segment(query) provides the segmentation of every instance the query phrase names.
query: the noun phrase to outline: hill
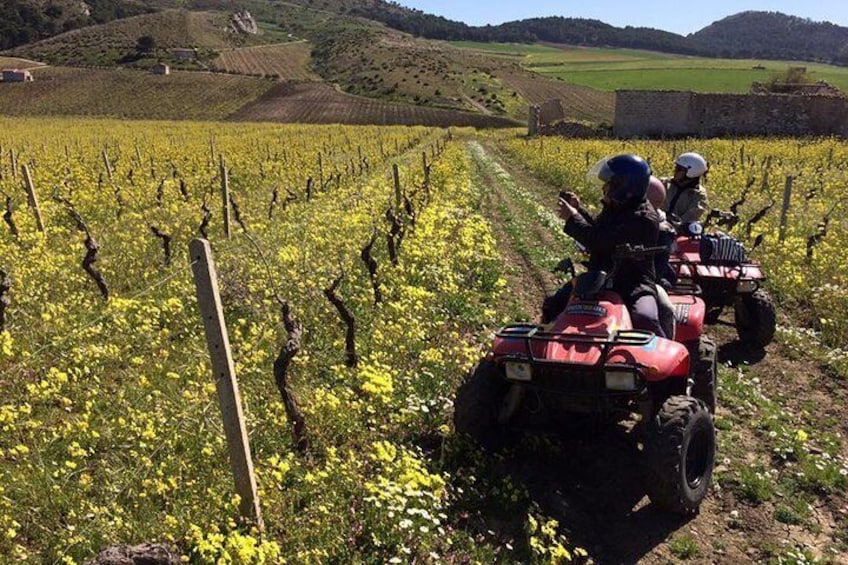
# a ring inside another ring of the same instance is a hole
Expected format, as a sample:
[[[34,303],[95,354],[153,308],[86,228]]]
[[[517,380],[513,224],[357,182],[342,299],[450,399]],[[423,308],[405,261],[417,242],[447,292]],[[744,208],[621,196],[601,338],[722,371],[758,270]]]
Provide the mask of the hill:
[[[688,37],[705,51],[718,56],[738,58],[754,57],[776,59],[834,62],[848,65],[848,28],[825,22],[816,22],[776,12],[762,12],[748,11],[724,18],[693,34]]]
[[[152,11],[154,8],[146,6],[142,3],[127,2],[120,0],[88,0],[84,2],[73,0],[51,0],[47,2],[38,2],[30,0],[4,0],[0,5],[0,50],[22,45],[74,29]]]
[[[258,98],[274,85],[271,81],[250,77],[194,72],[175,72],[168,76],[158,76],[138,70],[124,69],[88,69],[61,67],[46,67],[33,70],[35,81],[30,83],[2,84],[0,91],[0,113],[7,115],[32,116],[55,115],[78,116],[103,116],[134,119],[191,120],[222,120]]]
[[[137,16],[75,30],[47,39],[10,50],[11,55],[62,65],[115,65],[120,63],[151,64],[160,58],[167,57],[170,49],[179,48],[197,48],[199,59],[214,57],[218,51],[238,46],[260,43],[261,39],[228,31],[229,14],[218,12],[205,12],[181,10],[164,10],[159,12]],[[145,36],[151,38],[151,47],[145,52],[140,52],[139,39]]]
[[[10,54],[60,65],[148,66],[160,58],[186,69],[205,70],[299,81],[324,81],[338,86],[347,93],[390,102],[480,114],[484,116],[526,120],[528,105],[555,97],[569,100],[570,117],[594,121],[612,121],[612,96],[537,75],[508,60],[500,60],[488,54],[470,52],[442,43],[420,39],[351,14],[344,6],[327,6],[340,12],[288,4],[250,4],[250,10],[266,33],[254,37],[225,31],[230,16],[222,2],[210,0],[203,3],[204,12],[165,8],[161,11],[73,31],[12,50]],[[176,62],[169,51],[178,47],[192,47],[198,49],[198,61]],[[157,49],[142,56],[138,51],[138,39],[148,35]],[[276,98],[289,107],[293,101],[290,97]]]
[[[672,53],[718,57],[816,61],[848,64],[848,29],[828,22],[817,22],[776,12],[744,12],[722,19],[695,33],[685,36],[651,28],[626,26],[619,28],[597,20],[561,17],[532,18],[493,26],[476,27],[380,0],[353,3],[346,0],[325,0],[319,4],[322,9],[340,13],[360,16],[421,37],[454,41],[521,42],[525,43],[548,42],[574,45],[616,47],[642,49]],[[310,0],[292,0],[303,5],[316,5]]]

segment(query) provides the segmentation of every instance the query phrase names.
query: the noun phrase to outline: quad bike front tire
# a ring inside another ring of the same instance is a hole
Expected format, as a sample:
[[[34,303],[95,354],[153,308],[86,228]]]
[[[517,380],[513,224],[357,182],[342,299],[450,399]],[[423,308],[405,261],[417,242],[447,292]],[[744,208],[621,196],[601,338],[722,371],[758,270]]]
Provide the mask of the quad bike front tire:
[[[715,342],[707,336],[701,336],[699,340],[697,350],[689,353],[692,360],[692,368],[691,375],[692,379],[691,396],[701,400],[706,404],[711,414],[715,413],[717,401],[717,350]]]
[[[763,348],[773,340],[776,328],[776,316],[772,300],[768,292],[763,289],[759,289],[752,293],[737,296],[734,306],[735,318],[735,324],[740,340],[759,348]]]
[[[506,445],[508,435],[499,419],[510,385],[503,377],[503,369],[491,360],[483,359],[457,391],[454,406],[454,425],[457,433],[467,435],[485,450],[494,451]]]
[[[662,509],[681,515],[691,515],[697,513],[701,503],[709,491],[715,459],[715,432],[712,418],[705,404],[699,399],[683,395],[669,397],[653,420],[645,445],[649,473],[648,492],[651,501]]]

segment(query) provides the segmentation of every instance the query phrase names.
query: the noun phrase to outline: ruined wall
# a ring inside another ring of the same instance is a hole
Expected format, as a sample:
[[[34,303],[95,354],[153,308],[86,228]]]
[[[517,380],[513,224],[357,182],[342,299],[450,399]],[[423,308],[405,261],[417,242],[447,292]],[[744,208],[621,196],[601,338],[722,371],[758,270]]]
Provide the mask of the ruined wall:
[[[848,136],[848,99],[828,96],[804,96],[784,94],[756,95],[730,94],[705,94],[686,92],[648,91],[617,91],[614,132],[618,137],[651,137],[687,135],[709,137],[744,135],[834,135]]]
[[[614,134],[620,137],[655,137],[691,135],[691,108],[693,93],[686,91],[646,91],[618,90],[615,96]]]

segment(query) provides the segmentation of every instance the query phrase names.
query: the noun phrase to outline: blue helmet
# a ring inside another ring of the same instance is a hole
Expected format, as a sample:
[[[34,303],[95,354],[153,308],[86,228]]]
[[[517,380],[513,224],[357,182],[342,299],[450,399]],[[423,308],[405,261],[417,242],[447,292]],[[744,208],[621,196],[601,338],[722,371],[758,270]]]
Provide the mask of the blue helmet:
[[[591,168],[587,176],[591,182],[601,182],[609,187],[607,193],[609,199],[620,204],[643,201],[646,197],[651,175],[651,168],[645,160],[635,154],[621,154],[608,158],[604,158]]]

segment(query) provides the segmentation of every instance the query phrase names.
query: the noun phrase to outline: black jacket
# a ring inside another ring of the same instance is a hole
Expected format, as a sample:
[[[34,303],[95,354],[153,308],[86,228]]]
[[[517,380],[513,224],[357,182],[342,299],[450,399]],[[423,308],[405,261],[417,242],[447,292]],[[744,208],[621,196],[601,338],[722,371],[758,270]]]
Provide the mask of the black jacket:
[[[584,209],[569,219],[564,226],[565,232],[587,248],[590,254],[589,265],[590,270],[600,269],[610,273],[613,267],[613,252],[617,246],[627,244],[653,247],[657,245],[659,230],[659,220],[656,211],[649,202],[645,201],[615,209],[606,205],[594,220]],[[627,303],[631,304],[640,297],[646,295],[656,296],[656,277],[653,257],[640,260],[625,259],[621,261],[614,282],[613,290],[619,293]]]

